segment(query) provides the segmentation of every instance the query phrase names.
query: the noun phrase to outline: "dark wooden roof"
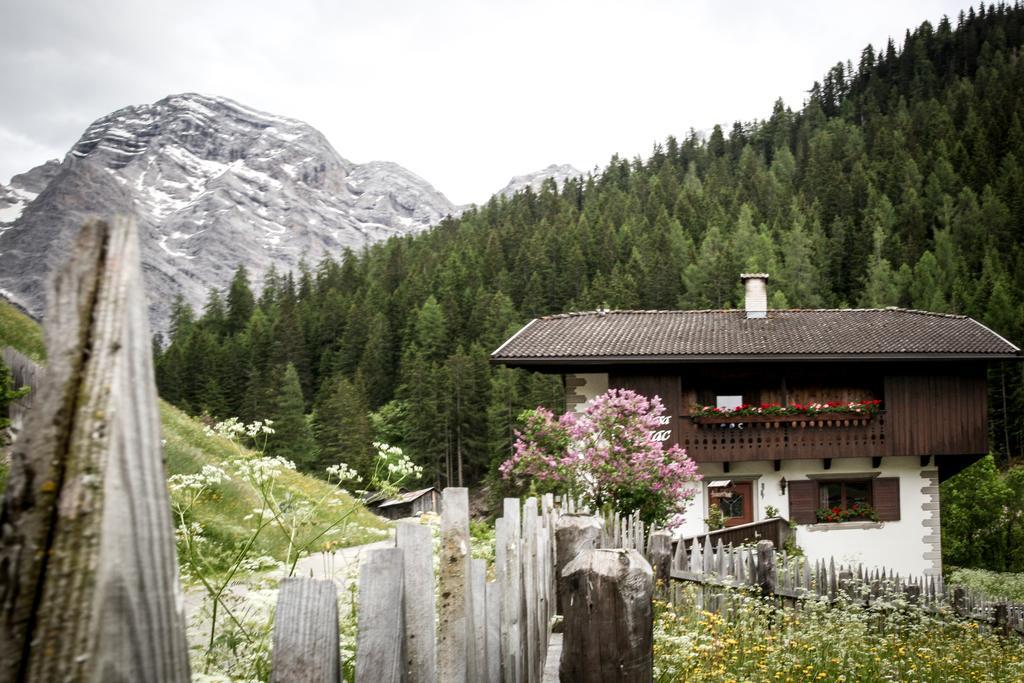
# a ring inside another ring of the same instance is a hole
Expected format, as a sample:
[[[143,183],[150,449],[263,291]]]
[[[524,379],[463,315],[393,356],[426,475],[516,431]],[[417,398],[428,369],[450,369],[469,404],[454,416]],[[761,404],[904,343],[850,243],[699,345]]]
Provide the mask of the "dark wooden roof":
[[[492,354],[492,361],[515,366],[593,363],[723,360],[936,359],[1005,359],[1018,357],[1019,348],[969,317],[901,309],[879,309],[770,310],[766,318],[748,319],[742,310],[665,311],[598,311],[548,316],[531,321]]]
[[[399,493],[396,497],[380,502],[376,507],[381,508],[410,503],[432,491],[437,491],[436,487],[430,487],[419,490]]]

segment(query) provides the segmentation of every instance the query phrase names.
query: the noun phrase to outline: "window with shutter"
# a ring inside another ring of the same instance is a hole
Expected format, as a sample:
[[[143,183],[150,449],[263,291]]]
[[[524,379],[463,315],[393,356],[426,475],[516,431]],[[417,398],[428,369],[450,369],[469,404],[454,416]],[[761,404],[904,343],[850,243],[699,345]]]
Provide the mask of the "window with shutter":
[[[880,477],[873,480],[872,491],[874,508],[880,520],[885,521],[895,521],[900,519],[899,477]]]
[[[872,479],[790,481],[789,486],[790,519],[799,524],[811,524],[821,521],[837,522],[876,519],[880,521],[895,521],[900,520],[899,477],[881,477]],[[820,510],[823,516],[817,515]]]
[[[799,524],[811,524],[816,522],[816,511],[818,507],[818,482],[810,480],[788,482],[789,513],[790,519]]]

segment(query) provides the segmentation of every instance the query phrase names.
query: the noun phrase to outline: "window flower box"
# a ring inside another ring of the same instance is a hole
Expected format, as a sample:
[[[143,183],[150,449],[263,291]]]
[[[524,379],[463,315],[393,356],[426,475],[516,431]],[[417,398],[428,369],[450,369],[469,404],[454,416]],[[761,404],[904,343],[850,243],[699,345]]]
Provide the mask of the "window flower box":
[[[868,399],[857,401],[782,405],[776,404],[767,404],[755,405],[743,404],[731,409],[712,406],[697,406],[690,416],[696,424],[767,423],[790,424],[794,426],[819,423],[826,424],[840,423],[844,424],[865,422],[881,409],[881,400]]]
[[[855,503],[848,507],[843,507],[821,508],[816,511],[815,515],[819,523],[839,523],[855,521],[859,522],[864,521],[876,522],[880,521],[879,515],[871,505],[863,503]]]
[[[783,414],[769,415],[693,414],[689,416],[694,423],[705,425],[747,423],[765,423],[771,425],[787,425],[796,427],[815,426],[845,426],[868,423],[875,413],[844,412],[832,412],[823,414],[811,415],[802,414],[788,415]]]

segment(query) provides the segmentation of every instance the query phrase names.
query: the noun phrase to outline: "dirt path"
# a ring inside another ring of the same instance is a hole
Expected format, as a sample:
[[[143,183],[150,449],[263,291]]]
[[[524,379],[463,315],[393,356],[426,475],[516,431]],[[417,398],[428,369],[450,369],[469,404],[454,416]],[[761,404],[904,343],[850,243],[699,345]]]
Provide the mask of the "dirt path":
[[[330,579],[336,582],[341,593],[354,587],[358,579],[358,567],[360,562],[371,549],[394,547],[394,537],[381,541],[339,549],[330,553],[318,553],[301,559],[296,565],[294,575],[319,579]],[[190,623],[201,607],[205,593],[201,586],[192,586],[185,591],[186,613]],[[246,596],[250,589],[247,581],[243,577],[233,584],[230,589],[231,593],[240,597]],[[277,578],[283,578],[283,571],[278,571]],[[273,576],[272,572],[265,576]]]
[[[359,562],[365,557],[367,552],[374,549],[393,547],[395,542],[393,538],[385,540],[362,545],[343,548],[330,553],[318,553],[301,559],[296,566],[294,575],[319,579],[332,579],[342,588],[346,587],[349,581],[357,579]]]

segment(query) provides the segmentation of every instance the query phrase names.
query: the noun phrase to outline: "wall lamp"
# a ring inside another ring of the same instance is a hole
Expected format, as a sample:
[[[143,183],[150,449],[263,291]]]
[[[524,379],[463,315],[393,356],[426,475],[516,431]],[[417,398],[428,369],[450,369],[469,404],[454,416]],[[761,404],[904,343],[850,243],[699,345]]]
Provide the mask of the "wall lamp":
[[[787,485],[787,480],[783,476],[779,482],[780,491],[782,495],[786,495]]]

